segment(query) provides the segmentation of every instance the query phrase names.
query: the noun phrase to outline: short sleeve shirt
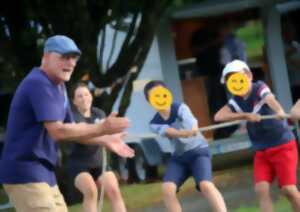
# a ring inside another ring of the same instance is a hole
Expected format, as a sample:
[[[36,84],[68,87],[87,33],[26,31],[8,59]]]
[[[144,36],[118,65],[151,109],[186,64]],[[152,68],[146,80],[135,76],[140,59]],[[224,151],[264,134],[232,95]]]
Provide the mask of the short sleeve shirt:
[[[174,102],[171,106],[170,117],[166,120],[161,117],[159,113],[156,113],[154,117],[150,122],[150,127],[153,132],[158,134],[165,137],[165,130],[171,127],[179,130],[182,129],[192,129],[194,125],[198,126],[197,119],[193,115],[191,111],[187,105],[183,103],[178,103]],[[191,150],[198,147],[207,147],[208,145],[206,141],[200,133],[199,136],[192,137],[188,138],[173,138],[171,143],[175,148],[175,154],[180,155],[187,151]]]
[[[57,147],[44,126],[44,122],[49,121],[53,121],[72,122],[73,120],[64,84],[54,84],[47,76],[45,72],[38,68],[34,68],[22,81],[17,89],[11,104],[4,147],[0,164],[0,182],[10,184],[41,182],[45,182],[52,186],[56,184],[54,171],[57,161]]]
[[[71,152],[69,158],[68,156],[69,165],[74,167],[75,166],[91,168],[96,168],[101,166],[102,164],[102,153],[101,149],[103,149],[98,145],[84,145],[79,143],[75,143],[71,145]],[[90,123],[95,123],[105,118],[105,112],[97,108],[93,107],[91,110],[91,117],[85,117],[80,114],[75,108],[72,110],[74,113],[74,119],[77,123],[81,122]]]
[[[293,134],[289,129],[286,120],[269,119],[267,120],[263,120],[259,122],[247,122],[247,128],[249,136],[253,146],[254,150],[260,150],[286,143],[295,138]],[[252,88],[251,92],[247,98],[235,96],[229,100],[228,105],[233,112],[242,112],[253,113],[263,115],[271,115],[276,113],[266,104],[264,98],[268,95],[272,93],[270,89],[263,81],[259,81],[252,84]]]

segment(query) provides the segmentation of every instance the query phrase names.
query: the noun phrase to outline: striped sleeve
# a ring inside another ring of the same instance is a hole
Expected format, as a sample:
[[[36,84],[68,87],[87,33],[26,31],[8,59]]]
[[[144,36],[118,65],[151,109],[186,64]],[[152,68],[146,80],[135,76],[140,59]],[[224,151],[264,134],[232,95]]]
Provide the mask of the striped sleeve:
[[[259,83],[258,81],[258,86],[257,95],[262,99],[269,94],[273,94],[272,93],[270,89],[264,82],[260,81]]]
[[[231,98],[228,102],[228,104],[227,104],[232,111],[235,112],[242,112],[242,110],[235,100],[233,99],[235,98]]]

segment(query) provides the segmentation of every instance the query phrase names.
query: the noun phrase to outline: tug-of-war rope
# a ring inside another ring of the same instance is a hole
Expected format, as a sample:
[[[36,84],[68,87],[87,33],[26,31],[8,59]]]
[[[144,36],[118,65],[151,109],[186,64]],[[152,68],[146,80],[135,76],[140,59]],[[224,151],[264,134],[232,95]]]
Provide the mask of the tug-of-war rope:
[[[198,130],[198,132],[202,132],[209,131],[222,128],[228,127],[241,124],[247,122],[247,120],[234,120],[236,121],[231,121],[215,124],[202,127],[201,126]],[[152,133],[140,134],[134,134],[130,133],[127,137],[127,140],[138,139],[144,139],[159,138],[160,136],[156,134]],[[277,116],[279,115],[274,114],[272,115],[265,115],[261,116],[261,120],[275,119],[279,118],[283,119],[287,119],[291,118],[290,114],[286,114],[282,117]]]

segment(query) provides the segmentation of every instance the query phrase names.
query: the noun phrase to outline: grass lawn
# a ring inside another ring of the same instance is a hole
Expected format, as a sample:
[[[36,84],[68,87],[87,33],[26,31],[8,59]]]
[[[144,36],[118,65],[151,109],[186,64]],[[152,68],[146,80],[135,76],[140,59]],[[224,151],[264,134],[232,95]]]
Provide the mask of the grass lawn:
[[[292,211],[292,210],[288,202],[285,198],[282,198],[280,199],[275,203],[274,208],[276,212],[283,212]],[[235,210],[235,212],[260,212],[259,208],[254,206],[252,207],[242,207]]]
[[[131,211],[135,209],[144,208],[161,202],[162,200],[161,189],[161,182],[154,182],[156,183],[138,184],[121,185],[121,191],[125,201],[128,211]],[[194,183],[193,179],[189,179],[183,186],[180,190],[180,191],[179,195],[183,195],[190,191],[192,189],[194,189]],[[74,205],[69,208],[71,212],[79,212],[82,210],[81,209],[80,205]],[[109,204],[107,200],[106,199],[104,203],[104,207],[103,211],[106,212],[110,211]]]
[[[8,202],[8,198],[2,188],[2,186],[0,186],[0,205],[5,204]],[[16,210],[10,209],[2,209],[4,210],[0,210],[2,212],[2,211],[5,212],[13,212]]]

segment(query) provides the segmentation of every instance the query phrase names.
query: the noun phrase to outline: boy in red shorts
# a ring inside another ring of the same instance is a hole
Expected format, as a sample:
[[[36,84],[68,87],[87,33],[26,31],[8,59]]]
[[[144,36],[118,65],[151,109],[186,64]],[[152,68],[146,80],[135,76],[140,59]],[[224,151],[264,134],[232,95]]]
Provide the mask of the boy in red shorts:
[[[255,153],[254,160],[254,171],[255,191],[259,200],[261,212],[273,212],[273,206],[270,194],[270,186],[274,179],[276,178],[282,192],[287,198],[295,211],[300,211],[300,194],[296,186],[297,177],[296,174],[297,170],[298,152],[294,134],[289,130],[287,122],[279,118],[284,117],[285,113],[281,106],[275,98],[267,85],[263,81],[252,82],[252,74],[247,64],[239,60],[234,60],[226,65],[222,74],[221,83],[227,83],[227,89],[233,89],[234,94],[227,104],[220,109],[215,115],[215,121],[247,120],[247,130]],[[261,120],[261,115],[271,115],[276,114],[278,119]],[[244,85],[247,85],[244,92],[240,92]],[[231,88],[229,83],[231,79],[234,84]],[[242,78],[233,78],[237,76]]]

